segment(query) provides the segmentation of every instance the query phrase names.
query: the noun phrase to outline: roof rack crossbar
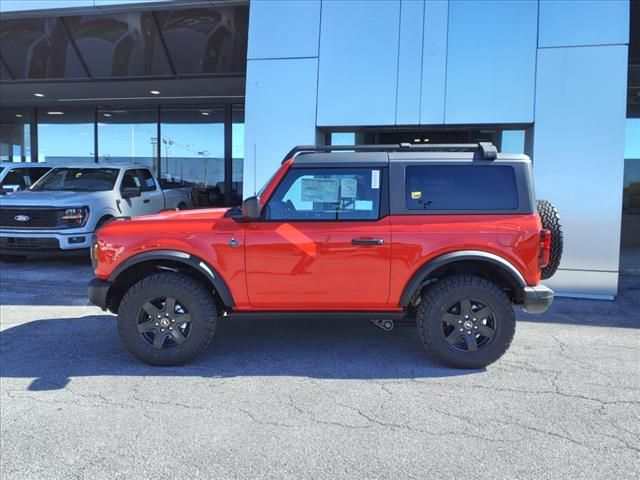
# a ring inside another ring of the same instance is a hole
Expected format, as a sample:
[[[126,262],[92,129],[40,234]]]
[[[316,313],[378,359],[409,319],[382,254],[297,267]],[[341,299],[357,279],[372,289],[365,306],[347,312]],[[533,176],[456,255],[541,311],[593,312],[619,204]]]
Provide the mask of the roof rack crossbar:
[[[306,145],[300,145],[295,147],[287,153],[282,162],[283,163],[287,160],[301,153],[333,152],[334,151],[347,151],[364,152],[368,151],[383,152],[416,151],[471,152],[477,152],[484,160],[494,160],[497,156],[497,148],[490,142],[477,142],[479,143],[459,144],[437,144],[419,145],[407,143],[395,144],[365,145],[328,145],[324,146]]]

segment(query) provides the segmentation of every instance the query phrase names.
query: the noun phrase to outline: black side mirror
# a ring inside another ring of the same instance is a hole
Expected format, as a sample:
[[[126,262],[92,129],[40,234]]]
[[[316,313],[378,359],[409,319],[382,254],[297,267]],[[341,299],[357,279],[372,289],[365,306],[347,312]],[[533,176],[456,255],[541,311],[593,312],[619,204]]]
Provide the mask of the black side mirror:
[[[254,220],[260,218],[260,200],[258,196],[254,196],[248,198],[243,201],[242,206],[242,216],[244,220]]]
[[[123,187],[125,188],[121,188],[121,196],[126,199],[135,197],[139,197],[141,194],[141,188],[137,187]]]

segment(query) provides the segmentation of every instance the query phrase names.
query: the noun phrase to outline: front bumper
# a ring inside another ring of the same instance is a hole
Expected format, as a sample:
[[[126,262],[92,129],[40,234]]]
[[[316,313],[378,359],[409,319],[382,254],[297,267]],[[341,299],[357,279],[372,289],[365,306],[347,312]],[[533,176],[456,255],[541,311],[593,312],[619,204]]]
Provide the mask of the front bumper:
[[[71,253],[90,248],[92,243],[93,232],[82,231],[75,228],[73,232],[63,234],[53,231],[46,231],[40,232],[30,231],[4,230],[0,231],[0,248],[3,254],[12,255],[28,255],[47,254],[65,252]]]
[[[554,297],[554,292],[543,284],[531,287],[525,287],[524,289],[522,309],[529,313],[543,313],[549,308],[553,301]]]
[[[88,287],[88,297],[91,303],[99,307],[103,310],[107,310],[107,297],[109,289],[111,286],[111,282],[105,281],[98,278],[94,278],[89,282]]]

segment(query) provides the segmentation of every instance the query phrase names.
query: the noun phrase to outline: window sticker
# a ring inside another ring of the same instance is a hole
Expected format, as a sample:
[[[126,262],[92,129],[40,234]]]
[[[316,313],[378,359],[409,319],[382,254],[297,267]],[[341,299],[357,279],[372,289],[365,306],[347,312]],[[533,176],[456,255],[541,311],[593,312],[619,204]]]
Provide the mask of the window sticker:
[[[371,188],[374,189],[379,189],[380,187],[380,171],[378,170],[372,170],[371,184]]]
[[[357,195],[357,180],[352,178],[343,178],[341,181],[341,198],[355,198]]]
[[[366,211],[372,211],[373,209],[373,201],[369,200],[356,200],[355,203],[355,210]]]
[[[419,199],[422,197],[422,193],[419,191],[412,191],[411,194],[411,198],[415,200]]]
[[[147,178],[145,181],[146,186],[149,188],[153,188],[154,186],[154,182],[153,178]]]
[[[301,201],[334,203],[338,203],[338,189],[339,185],[337,179],[309,178],[302,178]]]

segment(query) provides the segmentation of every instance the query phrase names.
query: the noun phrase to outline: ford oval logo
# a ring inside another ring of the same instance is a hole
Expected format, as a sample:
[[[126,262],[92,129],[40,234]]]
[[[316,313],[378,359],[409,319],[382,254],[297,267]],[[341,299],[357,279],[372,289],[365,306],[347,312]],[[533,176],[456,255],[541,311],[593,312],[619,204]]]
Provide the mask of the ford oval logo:
[[[17,215],[13,218],[17,221],[20,222],[26,222],[30,220],[30,217],[27,215]]]

